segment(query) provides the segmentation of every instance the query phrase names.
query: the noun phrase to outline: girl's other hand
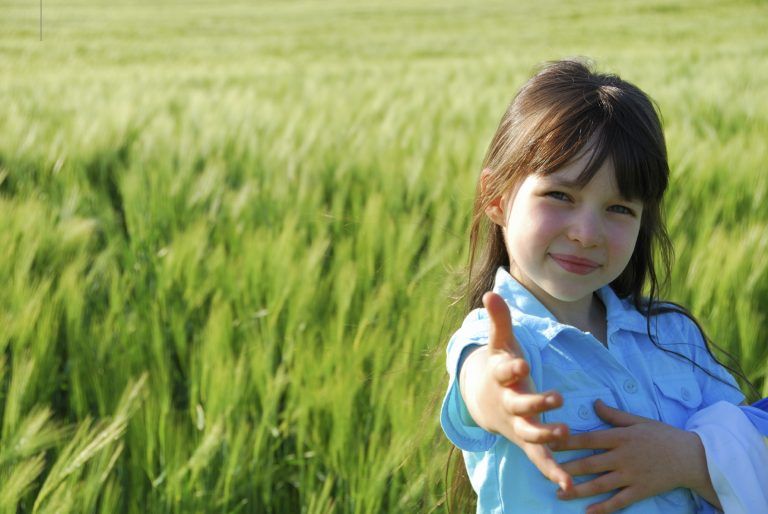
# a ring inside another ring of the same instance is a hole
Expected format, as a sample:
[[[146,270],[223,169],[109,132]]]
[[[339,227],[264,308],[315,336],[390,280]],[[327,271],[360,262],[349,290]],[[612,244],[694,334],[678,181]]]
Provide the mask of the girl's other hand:
[[[612,424],[615,428],[575,435],[554,445],[554,450],[604,449],[604,452],[563,464],[563,468],[572,475],[601,474],[592,480],[578,484],[569,492],[557,494],[563,500],[587,497],[618,490],[612,497],[600,503],[593,504],[587,509],[587,514],[608,514],[641,500],[680,487],[688,488],[696,492],[719,509],[720,504],[709,478],[703,445],[697,435],[657,421],[612,408],[597,400],[594,411],[604,420]]]
[[[572,478],[556,461],[546,443],[564,440],[568,435],[568,427],[563,424],[541,424],[539,417],[540,413],[560,407],[563,401],[562,396],[555,391],[538,394],[529,376],[530,369],[514,336],[509,308],[498,294],[487,292],[482,299],[490,317],[489,344],[474,351],[468,356],[461,369],[459,382],[462,396],[473,419],[480,427],[503,436],[523,450],[535,466],[550,480],[559,485],[563,491],[571,491],[573,484]]]

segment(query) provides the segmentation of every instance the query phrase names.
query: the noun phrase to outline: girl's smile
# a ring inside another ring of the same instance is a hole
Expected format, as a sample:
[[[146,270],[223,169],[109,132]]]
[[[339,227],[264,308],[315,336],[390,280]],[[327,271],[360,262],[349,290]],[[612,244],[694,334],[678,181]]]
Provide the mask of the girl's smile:
[[[585,275],[593,271],[601,265],[589,259],[583,259],[574,255],[562,254],[549,254],[558,264],[566,270],[581,275]]]
[[[488,208],[487,212],[491,219],[502,227],[510,262],[510,273],[562,321],[583,328],[589,326],[587,320],[594,309],[592,294],[618,277],[626,267],[632,255],[638,235],[643,205],[641,201],[622,198],[617,186],[612,162],[608,158],[584,187],[577,186],[577,179],[588,164],[592,151],[584,151],[575,159],[553,173],[528,175],[514,192],[504,196]]]

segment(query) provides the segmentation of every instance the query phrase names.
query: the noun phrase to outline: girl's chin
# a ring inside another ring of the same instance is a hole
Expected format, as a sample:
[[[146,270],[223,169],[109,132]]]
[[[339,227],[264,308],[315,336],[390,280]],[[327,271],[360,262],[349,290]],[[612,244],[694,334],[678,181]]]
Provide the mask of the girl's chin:
[[[558,301],[570,303],[581,301],[591,296],[595,291],[595,288],[585,287],[579,288],[545,287],[543,289],[549,296]]]
[[[579,301],[591,296],[599,287],[595,287],[594,284],[585,283],[584,277],[562,278],[558,276],[553,277],[549,274],[542,274],[539,278],[535,278],[529,275],[523,274],[518,270],[513,270],[512,276],[526,288],[537,296],[543,293],[556,301],[570,303]]]

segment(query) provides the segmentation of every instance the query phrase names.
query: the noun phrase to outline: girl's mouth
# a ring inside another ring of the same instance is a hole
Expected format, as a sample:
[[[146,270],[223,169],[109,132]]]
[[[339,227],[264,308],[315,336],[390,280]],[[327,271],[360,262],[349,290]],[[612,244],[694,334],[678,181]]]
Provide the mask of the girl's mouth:
[[[564,270],[581,275],[585,275],[590,273],[601,266],[599,264],[590,260],[577,257],[572,255],[562,254],[549,254],[552,259],[560,265]]]

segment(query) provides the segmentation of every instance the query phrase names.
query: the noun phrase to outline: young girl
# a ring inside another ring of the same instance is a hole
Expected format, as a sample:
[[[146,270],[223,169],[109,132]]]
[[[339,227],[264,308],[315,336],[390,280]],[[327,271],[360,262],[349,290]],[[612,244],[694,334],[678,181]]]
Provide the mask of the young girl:
[[[712,356],[698,325],[684,308],[657,300],[660,287],[653,256],[660,256],[663,273],[669,274],[671,247],[662,219],[661,201],[667,186],[669,170],[661,124],[651,101],[641,90],[615,76],[595,73],[578,61],[562,61],[548,65],[526,83],[507,110],[490,145],[479,182],[470,239],[469,315],[449,342],[447,363],[450,379],[440,418],[447,437],[462,450],[467,471],[477,497],[477,512],[512,513],[608,513],[694,513],[720,508],[731,459],[752,467],[741,473],[765,473],[768,453],[753,426],[746,420],[741,453],[724,457],[721,450],[706,451],[702,441],[721,441],[720,432],[708,431],[722,414],[706,416],[715,405],[738,417],[744,398],[732,376]],[[707,467],[719,469],[714,484]]]

